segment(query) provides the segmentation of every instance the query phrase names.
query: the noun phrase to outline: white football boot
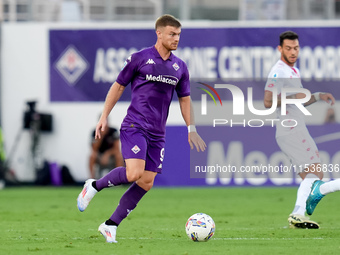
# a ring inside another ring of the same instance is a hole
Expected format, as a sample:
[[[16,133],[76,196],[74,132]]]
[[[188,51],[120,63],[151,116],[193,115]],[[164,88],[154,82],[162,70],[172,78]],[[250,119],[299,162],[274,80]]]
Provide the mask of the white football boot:
[[[310,218],[303,215],[295,214],[290,214],[288,219],[289,225],[290,228],[301,229],[319,229],[319,224],[316,222],[309,219]]]
[[[92,182],[96,180],[94,179],[88,179],[85,183],[83,189],[79,195],[77,199],[77,203],[78,209],[82,212],[86,209],[89,203],[97,192],[98,192],[94,187],[93,189]]]
[[[112,225],[106,225],[105,222],[99,226],[98,231],[103,235],[106,240],[106,242],[111,243],[117,243],[116,238],[116,234],[117,226]]]

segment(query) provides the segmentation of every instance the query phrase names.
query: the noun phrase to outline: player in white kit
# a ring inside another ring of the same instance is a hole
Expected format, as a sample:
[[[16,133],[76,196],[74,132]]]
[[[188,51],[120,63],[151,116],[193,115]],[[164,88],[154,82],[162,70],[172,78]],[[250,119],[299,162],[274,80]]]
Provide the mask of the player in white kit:
[[[318,149],[314,141],[310,135],[306,126],[304,118],[304,113],[294,104],[287,104],[285,115],[281,114],[281,92],[285,89],[289,89],[293,88],[302,89],[300,74],[299,70],[295,66],[299,52],[299,44],[298,35],[291,31],[285,31],[280,36],[280,45],[277,47],[281,54],[281,59],[275,64],[271,70],[265,87],[264,104],[266,108],[271,108],[273,103],[273,95],[278,95],[277,100],[277,115],[280,120],[276,125],[276,139],[278,144],[281,149],[288,157],[293,165],[292,169],[297,171],[302,180],[298,189],[296,203],[293,211],[289,216],[288,221],[291,228],[308,228],[315,229],[319,228],[319,224],[311,220],[305,216],[306,210],[306,201],[314,181],[320,181],[323,177],[323,171],[316,171],[320,166],[320,161]],[[307,106],[317,101],[322,100],[333,105],[335,101],[334,97],[330,93],[316,92],[311,97],[303,106]],[[287,99],[302,99],[307,96],[301,92],[287,93]]]

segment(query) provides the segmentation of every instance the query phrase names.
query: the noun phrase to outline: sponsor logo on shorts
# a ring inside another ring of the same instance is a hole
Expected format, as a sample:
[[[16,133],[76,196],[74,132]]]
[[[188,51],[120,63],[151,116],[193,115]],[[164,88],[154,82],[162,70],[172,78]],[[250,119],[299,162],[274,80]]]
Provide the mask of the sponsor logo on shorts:
[[[136,154],[141,150],[136,144],[131,150]]]

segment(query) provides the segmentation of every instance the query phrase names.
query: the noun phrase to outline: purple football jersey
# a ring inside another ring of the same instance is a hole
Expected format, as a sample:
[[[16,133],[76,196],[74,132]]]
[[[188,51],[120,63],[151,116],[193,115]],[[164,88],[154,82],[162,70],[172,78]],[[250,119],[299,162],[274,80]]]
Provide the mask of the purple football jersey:
[[[190,95],[190,86],[188,70],[186,64],[172,53],[167,60],[163,60],[154,46],[144,49],[131,55],[127,60],[116,81],[121,85],[126,86],[131,82],[131,103],[128,109],[127,114],[122,123],[122,128],[133,125],[143,129],[152,135],[159,136],[164,136],[165,132],[165,127],[171,101],[173,96],[174,90],[176,90],[178,97],[185,97]]]

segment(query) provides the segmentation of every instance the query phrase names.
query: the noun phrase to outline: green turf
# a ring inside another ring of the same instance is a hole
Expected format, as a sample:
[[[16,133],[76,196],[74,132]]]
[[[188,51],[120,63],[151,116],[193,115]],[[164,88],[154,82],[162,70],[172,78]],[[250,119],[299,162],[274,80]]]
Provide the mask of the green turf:
[[[330,194],[321,201],[312,218],[321,224],[321,230],[298,230],[288,229],[286,220],[295,202],[296,188],[155,188],[146,195],[138,206],[120,226],[117,235],[118,244],[107,244],[97,230],[98,226],[110,216],[125,188],[113,188],[104,190],[95,197],[85,212],[80,213],[76,206],[76,198],[82,187],[62,188],[45,188],[23,187],[0,190],[0,254],[125,254],[230,254],[335,254],[340,252],[340,233],[339,194]],[[204,212],[212,216],[216,224],[216,231],[213,239],[205,243],[195,243],[186,236],[184,226],[188,217],[197,212]]]

